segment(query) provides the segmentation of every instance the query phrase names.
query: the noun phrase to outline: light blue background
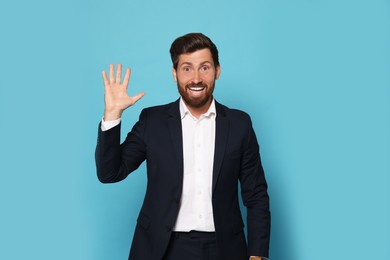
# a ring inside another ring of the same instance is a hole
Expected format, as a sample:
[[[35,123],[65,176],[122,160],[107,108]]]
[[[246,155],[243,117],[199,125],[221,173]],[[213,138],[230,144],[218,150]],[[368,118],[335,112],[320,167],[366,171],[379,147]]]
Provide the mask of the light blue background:
[[[143,90],[148,94],[123,117],[123,136],[132,128],[142,108],[175,100],[178,96],[171,74],[171,65],[168,49],[175,38],[188,32],[200,31],[211,37],[219,48],[222,70],[215,94],[217,100],[229,106],[245,110],[251,115],[260,144],[263,162],[270,189],[272,218],[271,260],[390,259],[389,195],[390,149],[390,2],[386,0],[328,0],[176,1],[115,0],[111,1],[74,0],[62,1],[2,1],[0,9],[0,174],[0,259],[68,259],[106,260],[127,259],[137,215],[142,202],[146,180],[144,166],[121,183],[109,185],[100,184],[95,175],[94,154],[98,123],[103,113],[103,88],[100,70],[107,69],[109,63],[122,63],[133,70],[129,91],[131,95]]]

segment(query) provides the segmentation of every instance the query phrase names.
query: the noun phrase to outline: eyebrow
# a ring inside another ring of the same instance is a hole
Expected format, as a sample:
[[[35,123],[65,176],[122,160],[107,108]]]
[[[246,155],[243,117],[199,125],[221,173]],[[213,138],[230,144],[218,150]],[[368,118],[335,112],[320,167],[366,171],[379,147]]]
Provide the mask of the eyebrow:
[[[181,67],[184,65],[191,65],[192,67],[193,63],[189,62],[184,62],[178,66]],[[212,64],[210,61],[204,61],[199,64],[201,66],[207,64],[213,65]]]

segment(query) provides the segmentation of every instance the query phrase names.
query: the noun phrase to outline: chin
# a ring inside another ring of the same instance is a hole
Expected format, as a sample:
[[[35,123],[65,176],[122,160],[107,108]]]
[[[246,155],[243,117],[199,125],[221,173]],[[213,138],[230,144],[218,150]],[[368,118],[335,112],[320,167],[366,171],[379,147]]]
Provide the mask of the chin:
[[[200,99],[192,99],[188,97],[184,96],[182,96],[183,99],[188,106],[195,108],[201,108],[207,104],[212,100],[212,96],[207,97]]]

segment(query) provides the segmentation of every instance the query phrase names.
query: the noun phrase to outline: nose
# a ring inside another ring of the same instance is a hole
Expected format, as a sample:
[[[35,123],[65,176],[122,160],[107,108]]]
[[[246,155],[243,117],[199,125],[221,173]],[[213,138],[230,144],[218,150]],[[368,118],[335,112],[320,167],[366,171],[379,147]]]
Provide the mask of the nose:
[[[195,70],[194,73],[192,82],[196,84],[201,83],[202,81],[199,71]]]

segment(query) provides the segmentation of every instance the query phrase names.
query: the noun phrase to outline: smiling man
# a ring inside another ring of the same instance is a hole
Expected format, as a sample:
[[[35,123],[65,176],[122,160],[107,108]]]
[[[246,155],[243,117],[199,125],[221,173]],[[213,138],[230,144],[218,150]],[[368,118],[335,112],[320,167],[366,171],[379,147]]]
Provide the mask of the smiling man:
[[[109,78],[103,70],[103,77],[105,89],[105,106],[104,117],[99,126],[98,142],[95,153],[98,179],[105,184],[123,180],[146,160],[148,183],[143,205],[139,214],[130,252],[129,260],[236,260],[259,259],[268,257],[270,230],[269,200],[266,181],[261,163],[258,144],[249,116],[244,112],[226,107],[216,101],[213,96],[216,81],[221,73],[217,48],[208,37],[200,33],[191,33],[178,38],[172,44],[170,51],[173,64],[172,72],[181,97],[173,103],[144,109],[141,113],[139,120],[128,134],[124,142],[120,145],[120,119],[123,111],[137,102],[144,94],[140,93],[132,97],[126,93],[130,77],[130,69],[127,69],[122,84],[121,79],[122,67],[118,64],[115,74],[114,65],[110,65]],[[239,205],[238,184],[240,184],[242,199],[247,211],[247,242],[244,233],[244,227]]]

